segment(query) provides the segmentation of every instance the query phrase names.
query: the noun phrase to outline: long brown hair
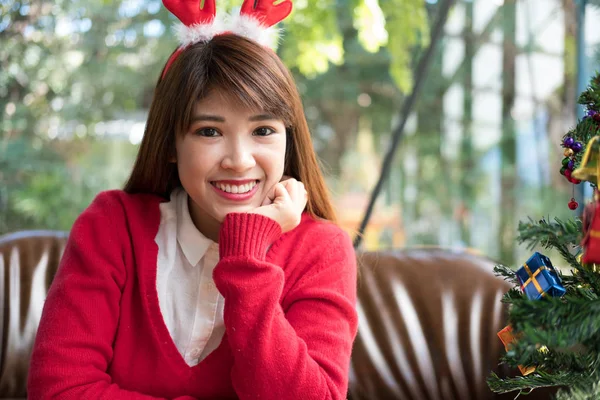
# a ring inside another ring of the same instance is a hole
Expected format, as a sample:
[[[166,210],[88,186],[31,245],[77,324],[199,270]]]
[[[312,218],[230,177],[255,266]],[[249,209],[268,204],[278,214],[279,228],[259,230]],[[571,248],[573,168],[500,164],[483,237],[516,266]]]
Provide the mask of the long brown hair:
[[[181,185],[176,165],[170,161],[175,153],[175,135],[182,135],[188,130],[196,101],[205,97],[211,90],[222,91],[238,99],[245,106],[272,114],[284,122],[287,134],[287,144],[284,174],[295,178],[304,183],[308,194],[307,211],[313,216],[336,222],[336,216],[313,147],[301,100],[291,74],[274,52],[246,38],[231,34],[215,36],[210,42],[195,44],[181,53],[169,68],[165,76],[158,81],[149,113],[146,128],[132,172],[124,188],[127,193],[151,193],[167,198],[172,190]]]

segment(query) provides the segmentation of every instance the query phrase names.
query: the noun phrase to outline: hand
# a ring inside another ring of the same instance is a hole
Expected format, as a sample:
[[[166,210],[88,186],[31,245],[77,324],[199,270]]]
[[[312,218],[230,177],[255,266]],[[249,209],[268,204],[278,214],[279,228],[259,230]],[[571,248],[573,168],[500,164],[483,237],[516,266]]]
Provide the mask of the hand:
[[[283,233],[287,232],[298,226],[301,220],[301,215],[305,208],[307,203],[307,192],[302,182],[290,177],[284,176],[282,180],[271,189],[261,206],[250,212],[266,216],[274,220],[280,225]]]

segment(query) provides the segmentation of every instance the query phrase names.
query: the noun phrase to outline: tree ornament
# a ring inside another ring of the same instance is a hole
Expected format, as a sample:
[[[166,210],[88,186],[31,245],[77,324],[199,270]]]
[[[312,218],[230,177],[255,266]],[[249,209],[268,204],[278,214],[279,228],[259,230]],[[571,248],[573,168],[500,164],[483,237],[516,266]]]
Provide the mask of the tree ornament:
[[[592,117],[593,120],[597,122],[600,122],[600,113],[595,113]]]
[[[531,300],[538,300],[545,296],[559,297],[563,296],[566,292],[560,277],[552,264],[551,260],[546,256],[536,251],[515,273],[524,294]]]
[[[575,141],[574,140],[572,137],[566,137],[563,141],[563,146],[569,148],[573,145]]]
[[[574,154],[574,150],[570,148],[566,149],[565,149],[564,153],[563,153],[565,157],[570,157]]]
[[[580,246],[585,250],[582,259],[582,263],[587,264],[600,264],[600,203],[597,189],[594,194],[594,200],[585,207],[583,213],[582,224],[583,238]]]
[[[564,176],[568,179],[570,179],[572,175],[572,170],[571,170],[567,168],[564,172]]]
[[[512,327],[509,325],[496,334],[500,339],[504,345],[506,352],[510,351],[518,339],[518,338],[513,335]],[[519,370],[523,376],[526,376],[536,371],[536,366],[528,366],[518,365]]]
[[[580,253],[576,258],[579,263],[580,263],[582,268],[592,272],[599,273],[600,271],[600,264],[594,264],[596,263],[591,264],[587,264],[583,263],[582,259],[583,253]],[[578,274],[580,272],[577,270],[573,270],[574,275]]]
[[[581,142],[575,142],[571,147],[571,149],[574,153],[578,153],[582,150],[583,146]]]
[[[570,160],[570,158],[566,157],[564,159],[563,157],[562,164],[562,165],[568,168],[567,166]]]
[[[569,209],[574,210],[575,210],[579,207],[578,206],[577,200],[576,202],[574,198],[571,198],[571,200],[568,204]]]
[[[597,185],[598,175],[600,175],[600,162],[599,158],[600,154],[600,136],[594,136],[588,143],[583,157],[579,167],[572,172],[573,178],[591,182],[592,184]]]

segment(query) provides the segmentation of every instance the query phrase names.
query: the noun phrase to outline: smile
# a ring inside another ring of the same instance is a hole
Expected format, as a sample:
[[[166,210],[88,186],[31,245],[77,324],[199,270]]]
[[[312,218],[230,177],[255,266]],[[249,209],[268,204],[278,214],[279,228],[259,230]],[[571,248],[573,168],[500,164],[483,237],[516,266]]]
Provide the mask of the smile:
[[[216,181],[210,182],[211,185],[220,196],[228,200],[239,201],[250,200],[258,190],[260,180],[246,180],[244,181]]]
[[[235,194],[242,194],[250,192],[253,188],[257,185],[258,181],[254,181],[240,185],[231,184],[227,184],[219,182],[210,182],[219,189],[225,192]]]

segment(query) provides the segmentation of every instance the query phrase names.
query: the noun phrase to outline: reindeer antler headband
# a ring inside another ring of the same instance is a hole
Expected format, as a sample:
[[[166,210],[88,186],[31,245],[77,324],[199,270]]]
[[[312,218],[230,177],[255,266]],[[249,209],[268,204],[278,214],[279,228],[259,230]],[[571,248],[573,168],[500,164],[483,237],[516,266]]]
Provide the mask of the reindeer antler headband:
[[[232,33],[249,38],[263,45],[268,46],[277,34],[277,30],[271,27],[286,18],[292,10],[292,4],[290,0],[285,0],[275,6],[274,0],[244,0],[239,16],[232,16],[226,15],[222,18],[217,18],[215,0],[204,0],[204,7],[200,8],[202,0],[163,0],[164,6],[182,22],[175,27],[176,34],[180,42],[180,47],[172,55],[168,61],[164,70],[163,78],[170,66],[182,51],[189,46],[198,42],[209,41],[214,37],[221,34]]]

